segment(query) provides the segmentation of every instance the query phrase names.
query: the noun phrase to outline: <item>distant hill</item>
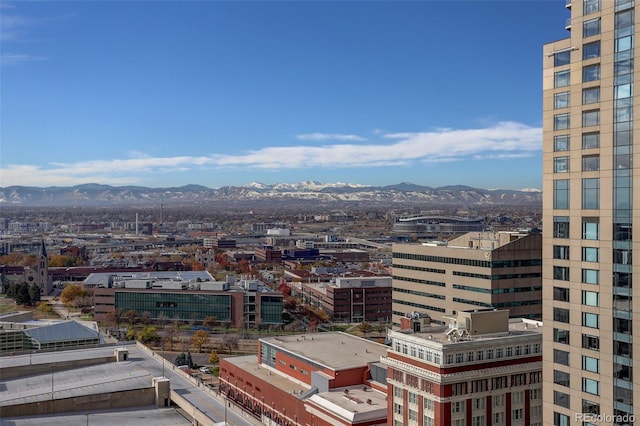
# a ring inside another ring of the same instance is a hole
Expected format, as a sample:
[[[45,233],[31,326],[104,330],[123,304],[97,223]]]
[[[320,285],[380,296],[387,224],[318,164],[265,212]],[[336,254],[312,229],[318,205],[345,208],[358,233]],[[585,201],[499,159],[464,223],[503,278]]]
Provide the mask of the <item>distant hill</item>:
[[[45,188],[18,186],[0,188],[0,205],[47,206],[91,206],[110,205],[171,204],[260,202],[265,203],[272,202],[294,204],[298,202],[326,203],[427,204],[441,204],[473,206],[508,205],[542,205],[542,192],[529,188],[521,190],[481,189],[459,185],[434,188],[404,182],[399,184],[381,187],[342,183],[322,183],[309,181],[291,184],[280,183],[271,185],[252,183],[246,186],[227,186],[213,189],[198,185],[166,188],[153,188],[137,186],[114,186],[94,184],[86,184],[69,187],[49,187]]]

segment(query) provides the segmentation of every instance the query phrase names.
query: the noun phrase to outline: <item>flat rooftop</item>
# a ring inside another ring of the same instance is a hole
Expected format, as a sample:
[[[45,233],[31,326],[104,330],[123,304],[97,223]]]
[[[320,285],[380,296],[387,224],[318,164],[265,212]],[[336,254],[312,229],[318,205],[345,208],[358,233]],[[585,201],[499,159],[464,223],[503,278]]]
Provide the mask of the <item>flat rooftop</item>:
[[[328,332],[303,335],[282,336],[260,339],[266,343],[282,349],[334,370],[342,370],[360,367],[380,360],[380,357],[386,355],[388,347],[372,341],[340,332]]]
[[[421,339],[429,340],[439,345],[454,345],[462,343],[484,341],[514,337],[531,335],[541,335],[542,331],[542,321],[533,320],[521,318],[509,319],[509,325],[508,332],[498,333],[491,333],[468,336],[461,340],[453,341],[449,339],[449,333],[451,329],[448,325],[435,325],[423,326],[420,332],[402,331],[397,330],[391,331],[392,334],[397,335],[415,336]]]
[[[258,364],[258,357],[255,355],[246,355],[248,356],[226,357],[224,361],[229,363],[276,387],[281,390],[291,394],[297,394],[302,393],[310,389],[309,386],[299,381],[293,380],[276,370]]]
[[[387,415],[387,405],[386,394],[363,385],[340,388],[315,394],[309,398],[309,402],[319,406],[351,422],[363,422],[369,420],[386,419]]]
[[[94,426],[110,426],[114,425],[125,426],[153,425],[174,426],[183,426],[192,425],[192,423],[179,413],[178,409],[174,408],[157,408],[146,408],[104,411],[93,411],[85,413],[51,414],[44,416],[20,417],[6,418],[0,419],[0,426],[40,426],[44,425],[51,426],[89,425]]]

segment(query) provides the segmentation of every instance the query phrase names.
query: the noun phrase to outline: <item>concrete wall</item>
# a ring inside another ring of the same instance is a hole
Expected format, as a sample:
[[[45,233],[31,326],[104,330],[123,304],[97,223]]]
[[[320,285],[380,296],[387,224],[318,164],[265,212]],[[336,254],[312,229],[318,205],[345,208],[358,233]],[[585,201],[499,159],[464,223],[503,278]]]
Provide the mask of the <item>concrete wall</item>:
[[[155,405],[155,389],[152,387],[140,389],[107,393],[51,400],[0,407],[0,418],[43,415],[50,414],[94,410],[136,407]]]
[[[106,356],[92,359],[82,359],[66,361],[60,361],[52,363],[38,364],[0,368],[0,375],[4,380],[31,375],[47,373],[51,372],[52,368],[56,371],[61,371],[79,368],[86,366],[103,364],[111,362],[115,362],[115,356]]]

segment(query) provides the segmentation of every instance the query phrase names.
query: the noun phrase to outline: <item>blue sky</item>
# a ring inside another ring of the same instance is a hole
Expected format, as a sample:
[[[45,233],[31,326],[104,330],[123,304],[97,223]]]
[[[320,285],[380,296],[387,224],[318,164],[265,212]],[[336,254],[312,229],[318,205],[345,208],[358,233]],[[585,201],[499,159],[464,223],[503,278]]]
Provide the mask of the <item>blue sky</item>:
[[[293,183],[306,180],[381,185],[409,182],[431,186],[462,184],[483,188],[541,188],[542,44],[567,37],[565,0],[449,1],[183,1],[1,2],[0,186],[69,186],[84,183],[162,187],[196,184],[212,187],[261,183]]]

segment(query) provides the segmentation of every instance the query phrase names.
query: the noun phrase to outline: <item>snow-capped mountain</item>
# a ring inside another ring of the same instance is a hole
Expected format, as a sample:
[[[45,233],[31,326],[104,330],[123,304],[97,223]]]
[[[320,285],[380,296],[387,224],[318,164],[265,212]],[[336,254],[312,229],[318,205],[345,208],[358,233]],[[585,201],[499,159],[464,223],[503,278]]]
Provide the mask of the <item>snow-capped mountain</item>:
[[[15,186],[0,188],[0,204],[8,205],[43,206],[94,205],[126,205],[160,203],[171,204],[206,203],[273,202],[294,204],[298,202],[329,203],[426,204],[491,205],[540,205],[542,198],[541,191],[529,188],[522,190],[495,189],[491,190],[474,188],[460,185],[435,188],[404,182],[399,184],[381,187],[344,183],[323,183],[312,181],[295,183],[280,183],[271,185],[254,182],[244,186],[227,186],[214,189],[198,185],[166,188],[152,188],[136,186],[128,186],[116,187],[107,185],[87,184],[70,187],[50,187],[46,188]]]

